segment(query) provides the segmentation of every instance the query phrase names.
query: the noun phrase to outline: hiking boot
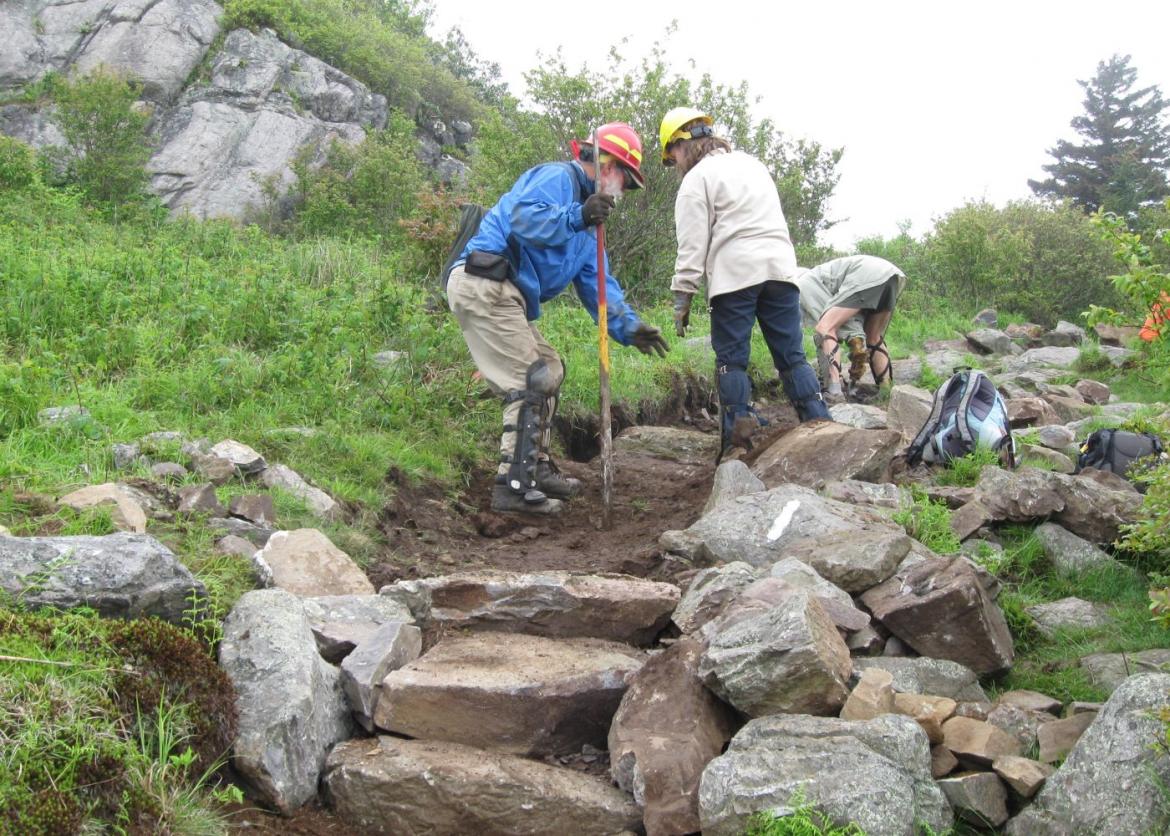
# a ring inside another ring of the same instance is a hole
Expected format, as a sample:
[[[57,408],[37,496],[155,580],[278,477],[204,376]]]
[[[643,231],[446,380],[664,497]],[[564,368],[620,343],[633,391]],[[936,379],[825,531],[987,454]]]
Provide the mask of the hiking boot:
[[[576,496],[581,492],[582,484],[580,480],[563,474],[551,460],[538,460],[536,468],[536,483],[539,490],[549,497],[564,500],[570,499]]]
[[[846,397],[840,382],[829,384],[822,396],[824,401],[828,405],[837,405],[846,402]]]
[[[491,505],[492,511],[502,513],[520,513],[552,516],[560,514],[563,509],[563,504],[559,499],[549,498],[539,490],[530,490],[524,493],[514,492],[507,484],[494,484]]]

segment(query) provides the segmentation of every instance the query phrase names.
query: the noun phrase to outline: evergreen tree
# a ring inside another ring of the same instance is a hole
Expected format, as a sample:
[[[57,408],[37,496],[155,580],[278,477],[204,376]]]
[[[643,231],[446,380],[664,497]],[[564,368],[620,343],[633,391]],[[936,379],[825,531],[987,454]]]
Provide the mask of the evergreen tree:
[[[1029,180],[1029,185],[1037,195],[1067,198],[1090,212],[1102,207],[1127,217],[1134,217],[1139,207],[1161,201],[1170,191],[1166,171],[1170,163],[1170,133],[1162,119],[1163,112],[1169,105],[1156,85],[1135,90],[1137,71],[1129,65],[1130,56],[1114,56],[1108,62],[1098,62],[1096,75],[1090,81],[1077,81],[1085,91],[1084,114],[1073,119],[1070,124],[1084,140],[1080,145],[1062,139],[1048,152],[1056,161],[1042,168],[1052,176],[1043,181]]]

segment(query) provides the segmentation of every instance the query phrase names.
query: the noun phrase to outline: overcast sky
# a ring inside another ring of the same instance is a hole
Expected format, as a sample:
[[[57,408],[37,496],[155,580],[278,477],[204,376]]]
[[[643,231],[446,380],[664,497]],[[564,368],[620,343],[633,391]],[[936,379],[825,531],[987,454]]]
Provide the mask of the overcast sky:
[[[451,25],[459,25],[482,58],[498,62],[514,94],[525,96],[522,74],[538,64],[537,51],[550,54],[561,45],[571,68],[604,69],[608,47],[629,36],[625,55],[641,58],[674,18],[679,30],[666,40],[668,58],[682,75],[696,77],[705,71],[727,85],[745,81],[762,100],[755,113],[772,118],[786,133],[846,149],[829,217],[846,220],[825,235],[825,241],[848,250],[859,236],[896,234],[900,220],[910,220],[914,236],[930,229],[933,219],[971,199],[985,198],[998,204],[1030,195],[1026,180],[1041,177],[1048,150],[1058,138],[1076,138],[1068,122],[1082,111],[1083,92],[1076,80],[1092,78],[1098,62],[1116,53],[1130,54],[1141,86],[1156,84],[1170,98],[1170,2],[987,0],[978,3],[820,0],[775,3],[728,0],[584,3],[541,0],[437,0],[431,35],[441,37]],[[593,8],[600,9],[608,22],[599,28]]]

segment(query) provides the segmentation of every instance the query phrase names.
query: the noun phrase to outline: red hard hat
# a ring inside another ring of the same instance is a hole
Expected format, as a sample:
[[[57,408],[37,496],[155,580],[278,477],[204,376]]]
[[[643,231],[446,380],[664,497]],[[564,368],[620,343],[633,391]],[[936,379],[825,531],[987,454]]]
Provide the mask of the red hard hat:
[[[602,125],[597,129],[598,143],[602,152],[610,154],[630,172],[639,189],[644,186],[644,178],[640,170],[642,159],[642,143],[638,135],[630,125],[622,122],[613,122]],[[581,145],[592,145],[593,134],[589,138],[581,141]]]

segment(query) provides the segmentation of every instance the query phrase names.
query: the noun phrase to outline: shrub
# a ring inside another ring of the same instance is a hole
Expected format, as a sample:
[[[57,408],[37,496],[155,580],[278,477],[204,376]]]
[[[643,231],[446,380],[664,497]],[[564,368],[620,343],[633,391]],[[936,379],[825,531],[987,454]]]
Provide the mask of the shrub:
[[[150,152],[145,137],[148,114],[137,107],[138,90],[136,85],[109,71],[98,69],[91,74],[55,87],[54,95],[60,126],[68,145],[62,160],[68,180],[77,184],[92,203],[111,207],[142,201],[146,195],[147,176],[144,166]]]
[[[960,551],[960,541],[950,527],[950,511],[944,504],[930,500],[921,488],[913,487],[911,503],[893,514],[894,521],[903,527],[909,535],[939,554],[954,554]]]
[[[38,174],[36,154],[31,147],[16,139],[0,134],[0,190],[26,188],[37,181]]]

